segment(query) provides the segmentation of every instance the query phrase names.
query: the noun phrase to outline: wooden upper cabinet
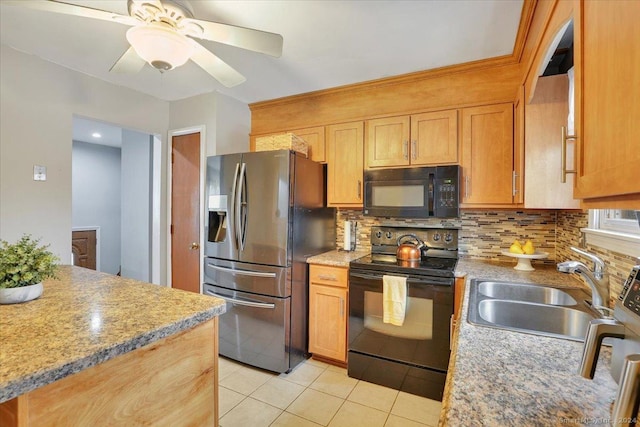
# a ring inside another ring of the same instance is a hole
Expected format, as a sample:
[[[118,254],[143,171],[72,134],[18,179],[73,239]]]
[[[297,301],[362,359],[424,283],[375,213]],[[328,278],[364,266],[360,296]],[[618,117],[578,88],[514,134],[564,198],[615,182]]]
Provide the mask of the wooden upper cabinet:
[[[416,165],[426,165],[455,164],[458,160],[458,110],[449,110],[447,111],[442,111],[418,114],[411,116],[411,142],[410,146],[411,160],[411,164]]]
[[[295,135],[305,140],[309,146],[309,158],[314,161],[321,163],[326,163],[325,136],[325,127],[323,126],[303,129],[301,129],[290,131]]]
[[[327,174],[327,206],[355,207],[363,207],[363,167],[364,125],[362,121],[326,126]]]
[[[461,160],[463,171],[462,201],[463,205],[471,206],[483,205],[487,206],[502,205],[510,205],[514,203],[514,172],[513,165],[514,159],[513,130],[513,104],[508,103],[462,109]]]
[[[531,102],[525,106],[525,207],[537,209],[575,209],[580,208],[580,201],[573,198],[573,186],[574,178],[571,174],[566,177],[566,182],[562,184],[562,156],[561,129],[567,126],[569,87],[569,81],[566,73],[538,78],[534,96]],[[573,160],[573,143],[568,143],[567,148],[567,167],[572,170]]]
[[[409,158],[410,116],[402,116],[368,120],[366,123],[366,141],[365,145],[366,161],[366,167],[369,168],[399,166],[408,166],[410,163]]]
[[[365,164],[366,169],[373,168],[435,165],[444,164],[455,164],[458,160],[458,110],[449,110],[404,116],[375,119],[366,121]]]
[[[575,4],[574,19],[575,91],[575,119],[578,157],[575,196],[583,200],[583,207],[631,208],[637,210],[640,206],[640,182],[638,168],[640,160],[640,80],[637,76],[640,65],[640,48],[638,50],[640,1],[580,1]]]

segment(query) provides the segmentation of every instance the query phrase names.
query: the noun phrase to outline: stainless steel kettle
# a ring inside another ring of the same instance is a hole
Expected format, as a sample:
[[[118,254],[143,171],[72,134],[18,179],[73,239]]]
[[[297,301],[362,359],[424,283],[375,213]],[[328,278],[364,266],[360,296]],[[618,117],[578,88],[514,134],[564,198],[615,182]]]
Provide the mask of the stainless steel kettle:
[[[419,261],[421,258],[421,249],[426,245],[414,234],[405,234],[398,237],[397,242],[397,246],[396,256],[397,260],[404,261]],[[411,239],[402,240],[406,237],[410,237]]]

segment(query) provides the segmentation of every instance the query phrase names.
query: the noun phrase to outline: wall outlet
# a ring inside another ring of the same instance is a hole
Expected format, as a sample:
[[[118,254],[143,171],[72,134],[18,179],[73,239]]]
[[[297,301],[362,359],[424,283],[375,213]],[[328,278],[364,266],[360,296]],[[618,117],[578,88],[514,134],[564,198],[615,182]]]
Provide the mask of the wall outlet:
[[[34,176],[34,180],[37,181],[46,181],[46,166],[36,165],[34,165],[34,172],[33,170]]]

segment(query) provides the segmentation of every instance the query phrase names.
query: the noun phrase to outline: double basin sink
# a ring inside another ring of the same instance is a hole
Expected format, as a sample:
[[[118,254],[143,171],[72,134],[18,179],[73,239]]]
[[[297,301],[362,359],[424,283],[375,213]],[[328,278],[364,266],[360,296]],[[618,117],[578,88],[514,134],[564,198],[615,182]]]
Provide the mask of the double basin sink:
[[[475,279],[471,279],[470,286],[468,321],[473,324],[520,332],[579,341],[584,341],[589,322],[596,316],[585,301],[591,299],[589,294],[580,289],[560,289],[548,286]]]

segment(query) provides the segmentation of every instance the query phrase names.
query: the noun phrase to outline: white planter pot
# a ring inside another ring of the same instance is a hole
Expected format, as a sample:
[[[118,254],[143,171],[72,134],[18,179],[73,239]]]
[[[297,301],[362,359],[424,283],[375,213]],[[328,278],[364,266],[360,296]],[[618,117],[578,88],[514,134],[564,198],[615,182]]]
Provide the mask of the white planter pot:
[[[0,304],[11,304],[20,303],[36,299],[42,295],[43,291],[43,286],[41,282],[36,284],[22,287],[12,288],[0,288]]]

